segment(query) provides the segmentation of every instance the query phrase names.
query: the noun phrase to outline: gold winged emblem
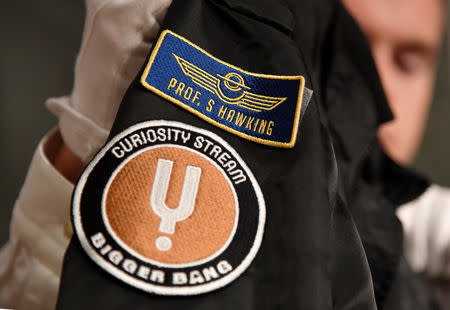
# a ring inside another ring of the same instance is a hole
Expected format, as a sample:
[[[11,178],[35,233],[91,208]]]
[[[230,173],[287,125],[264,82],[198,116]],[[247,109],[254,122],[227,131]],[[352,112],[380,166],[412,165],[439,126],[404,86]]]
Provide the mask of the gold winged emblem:
[[[273,97],[261,95],[250,92],[251,88],[245,85],[243,77],[237,73],[231,72],[223,76],[217,74],[217,77],[207,72],[199,67],[172,53],[179,65],[185,75],[191,78],[194,83],[219,97],[224,102],[231,105],[236,105],[257,112],[272,110],[287,99],[282,97]],[[224,94],[221,86],[225,86],[228,95]]]

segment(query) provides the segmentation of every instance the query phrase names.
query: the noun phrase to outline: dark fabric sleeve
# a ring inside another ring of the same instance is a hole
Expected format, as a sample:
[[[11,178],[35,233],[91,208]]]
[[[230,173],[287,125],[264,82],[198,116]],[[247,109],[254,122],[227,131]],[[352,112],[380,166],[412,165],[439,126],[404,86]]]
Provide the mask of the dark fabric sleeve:
[[[344,201],[337,193],[338,179],[336,162],[326,123],[326,116],[320,109],[320,97],[315,94],[302,117],[295,147],[288,149],[277,148],[248,141],[210,124],[143,87],[139,81],[142,71],[130,87],[122,103],[112,130],[111,137],[134,124],[146,120],[172,120],[195,126],[217,134],[231,145],[244,159],[260,185],[266,202],[267,215],[263,241],[256,258],[246,272],[230,284],[213,292],[195,296],[177,297],[160,296],[140,291],[118,280],[99,267],[84,253],[77,236],[73,237],[65,256],[57,309],[209,309],[261,310],[270,309],[362,309],[376,309],[370,273],[359,236]],[[220,59],[251,72],[275,75],[304,75],[307,87],[320,94],[320,85],[312,84],[319,79],[299,46],[309,49],[318,42],[295,40],[296,20],[318,22],[314,12],[291,9],[296,5],[294,0],[289,6],[277,1],[220,1],[174,0],[160,30],[168,29],[188,39]]]

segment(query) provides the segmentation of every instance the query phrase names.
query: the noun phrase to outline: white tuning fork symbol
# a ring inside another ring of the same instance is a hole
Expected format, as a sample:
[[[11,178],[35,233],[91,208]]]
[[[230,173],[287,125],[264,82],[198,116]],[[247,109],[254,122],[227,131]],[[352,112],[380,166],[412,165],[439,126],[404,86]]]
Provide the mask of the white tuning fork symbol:
[[[193,213],[201,174],[201,168],[193,166],[187,166],[182,189],[181,196],[177,208],[170,208],[165,204],[173,163],[172,161],[164,159],[158,159],[153,185],[150,197],[150,204],[153,210],[161,219],[159,227],[160,232],[174,235],[176,223],[187,219]],[[161,236],[156,239],[155,244],[160,251],[169,251],[172,247],[172,242],[170,238],[166,236]]]

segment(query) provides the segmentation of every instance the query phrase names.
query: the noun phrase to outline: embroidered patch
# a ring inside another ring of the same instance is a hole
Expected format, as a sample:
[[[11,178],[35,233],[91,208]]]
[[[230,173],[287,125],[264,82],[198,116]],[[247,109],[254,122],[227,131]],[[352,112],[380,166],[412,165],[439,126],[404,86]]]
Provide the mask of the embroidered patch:
[[[227,131],[252,141],[272,146],[289,148],[294,146],[296,139],[301,110],[302,100],[304,89],[304,78],[300,76],[285,76],[267,75],[248,72],[216,58],[186,39],[168,30],[164,30],[157,42],[141,79],[141,83],[148,89],[209,122]]]
[[[73,201],[73,224],[82,246],[89,256],[106,271],[126,283],[147,292],[164,295],[191,295],[204,293],[223,287],[241,275],[253,260],[261,244],[265,220],[265,206],[263,196],[255,178],[242,159],[230,145],[213,133],[188,125],[172,121],[148,121],[133,126],[113,138],[94,158],[83,173],[75,189]]]

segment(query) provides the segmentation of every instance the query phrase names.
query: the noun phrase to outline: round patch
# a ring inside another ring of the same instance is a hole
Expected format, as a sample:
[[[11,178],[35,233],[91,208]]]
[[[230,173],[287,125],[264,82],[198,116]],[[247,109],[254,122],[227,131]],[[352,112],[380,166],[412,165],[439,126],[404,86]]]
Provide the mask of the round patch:
[[[210,132],[188,125],[171,121],[149,121],[132,126],[115,137],[97,154],[83,173],[75,189],[73,201],[73,219],[75,230],[85,251],[101,267],[119,279],[137,288],[153,293],[165,295],[189,295],[205,293],[222,287],[237,278],[250,264],[258,251],[262,238],[265,219],[265,206],[261,191],[252,173],[234,149],[218,136]]]

